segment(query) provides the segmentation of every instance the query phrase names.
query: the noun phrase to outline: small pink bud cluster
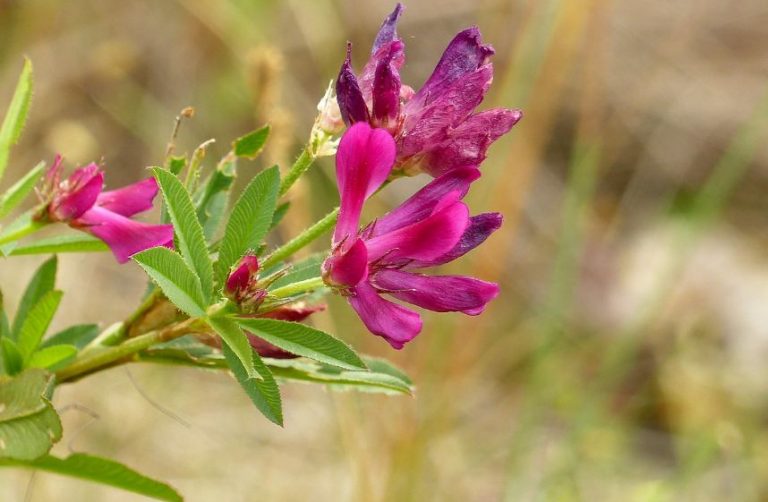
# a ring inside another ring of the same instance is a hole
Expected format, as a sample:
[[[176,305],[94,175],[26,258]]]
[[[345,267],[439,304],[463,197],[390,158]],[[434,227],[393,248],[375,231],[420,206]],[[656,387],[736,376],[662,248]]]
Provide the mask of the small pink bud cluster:
[[[258,284],[258,273],[260,268],[258,258],[253,254],[249,254],[244,256],[236,266],[231,271],[226,281],[225,288],[225,294],[245,312],[255,312],[261,304],[267,294],[266,290]]]

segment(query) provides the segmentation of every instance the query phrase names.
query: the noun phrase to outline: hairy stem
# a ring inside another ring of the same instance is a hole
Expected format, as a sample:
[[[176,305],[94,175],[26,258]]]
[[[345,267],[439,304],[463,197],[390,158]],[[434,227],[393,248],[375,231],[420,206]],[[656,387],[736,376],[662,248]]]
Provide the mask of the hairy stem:
[[[0,232],[0,244],[3,244],[16,241],[45,227],[48,223],[32,219],[31,216],[22,216],[10,225],[2,232]]]
[[[196,317],[160,330],[152,331],[128,340],[119,345],[98,350],[91,351],[87,354],[83,354],[70,364],[55,373],[59,383],[72,380],[104,368],[109,367],[139,352],[159,343],[163,343],[196,331],[196,327],[201,323]]]
[[[334,227],[338,218],[339,208],[335,208],[319,221],[285,244],[268,255],[263,262],[262,267],[266,269],[278,263],[291,256],[301,249],[305,247]]]
[[[322,277],[315,277],[297,282],[275,289],[270,294],[275,297],[280,298],[286,298],[313,291],[325,286]]]
[[[279,195],[283,196],[314,162],[315,156],[310,151],[310,147],[308,144],[299,156],[283,179],[280,186]]]

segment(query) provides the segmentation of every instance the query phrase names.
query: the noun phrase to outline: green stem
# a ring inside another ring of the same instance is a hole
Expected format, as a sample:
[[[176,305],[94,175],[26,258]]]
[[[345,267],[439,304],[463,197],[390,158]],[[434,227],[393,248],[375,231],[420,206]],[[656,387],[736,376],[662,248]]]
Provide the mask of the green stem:
[[[315,156],[310,151],[309,144],[302,152],[283,179],[280,186],[279,195],[283,196],[304,173],[311,166],[315,159]]]
[[[276,289],[270,292],[270,295],[279,298],[286,298],[313,291],[325,286],[323,279],[319,276],[290,284]]]
[[[4,232],[0,236],[0,244],[17,241],[24,237],[37,231],[46,226],[46,222],[38,221],[33,219],[28,215],[21,217],[6,228]]]
[[[117,346],[105,348],[97,352],[95,351],[78,358],[70,364],[55,373],[59,383],[65,382],[113,365],[119,361],[157,344],[166,342],[190,333],[195,332],[195,325],[200,321],[194,318],[161,330],[152,331],[128,340]]]
[[[299,250],[305,247],[334,227],[338,218],[339,208],[335,208],[323,218],[293,239],[274,251],[266,257],[261,266],[265,270],[272,266],[277,264],[296,253]]]

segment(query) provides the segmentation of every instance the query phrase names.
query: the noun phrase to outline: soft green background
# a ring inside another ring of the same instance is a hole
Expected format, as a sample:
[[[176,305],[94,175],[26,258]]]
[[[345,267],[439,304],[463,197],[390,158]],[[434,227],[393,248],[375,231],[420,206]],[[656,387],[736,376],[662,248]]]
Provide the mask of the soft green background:
[[[481,318],[428,314],[425,333],[399,354],[367,332],[338,298],[314,321],[366,352],[393,358],[413,376],[419,387],[416,398],[329,394],[319,387],[285,386],[286,429],[278,429],[259,416],[237,386],[223,374],[148,367],[120,368],[60,389],[54,401],[64,419],[65,436],[55,452],[84,451],[115,458],[174,485],[192,501],[309,500],[379,501],[596,500],[764,500],[768,495],[768,369],[768,229],[766,104],[768,4],[764,1],[664,0],[409,1],[399,30],[408,45],[404,81],[418,88],[455,32],[476,23],[496,49],[496,80],[485,105],[524,108],[525,119],[494,147],[469,200],[474,211],[504,211],[506,226],[474,253],[449,269],[501,282],[503,293]],[[142,169],[161,160],[175,114],[193,104],[197,117],[181,126],[180,151],[215,137],[214,156],[227,152],[229,140],[270,120],[275,133],[263,160],[242,170],[244,174],[272,162],[288,165],[311,128],[316,103],[341,62],[347,38],[355,43],[355,62],[360,68],[379,23],[393,5],[383,1],[101,1],[0,0],[0,102],[5,106],[26,53],[36,65],[36,91],[30,121],[9,168],[14,176],[61,151],[71,164],[105,160],[108,186],[120,186],[147,174]],[[67,293],[55,325],[91,321],[109,324],[130,313],[143,292],[144,278],[136,265],[117,266],[108,254],[61,257],[60,285]],[[0,470],[1,500],[64,501],[139,500],[122,492],[47,474]],[[330,162],[318,164],[293,196],[296,208],[275,240],[298,231],[336,202]],[[0,282],[13,307],[40,257],[0,261]],[[368,210],[372,216],[403,199],[422,179],[392,185]]]

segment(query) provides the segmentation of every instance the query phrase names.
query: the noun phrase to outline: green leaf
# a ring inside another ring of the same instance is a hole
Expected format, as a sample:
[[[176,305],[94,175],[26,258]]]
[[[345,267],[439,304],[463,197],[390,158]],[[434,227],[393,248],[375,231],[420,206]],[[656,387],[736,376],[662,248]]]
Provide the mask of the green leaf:
[[[254,177],[239,197],[233,208],[227,224],[219,252],[219,259],[217,263],[217,279],[220,285],[224,282],[231,267],[249,250],[258,248],[267,232],[272,219],[275,208],[279,186],[279,172],[277,166],[273,166]]]
[[[374,360],[365,357],[365,362],[369,367],[371,371],[350,371],[304,359],[269,359],[265,360],[276,378],[284,380],[324,384],[334,390],[351,390],[391,394],[412,394],[413,386],[409,379],[396,376],[389,371],[380,371],[374,368]]]
[[[205,305],[210,302],[213,286],[213,272],[212,265],[203,234],[203,229],[197,217],[195,209],[189,194],[181,182],[176,176],[161,168],[153,168],[152,170],[157,180],[165,201],[179,244],[179,249],[184,260],[199,278]]]
[[[203,316],[205,312],[205,303],[199,280],[186,264],[179,254],[165,247],[154,247],[136,254],[132,257],[145,271],[160,288],[168,299],[177,307],[190,316],[195,317]]]
[[[89,252],[101,252],[109,250],[108,246],[102,241],[90,235],[78,232],[77,234],[71,234],[56,236],[39,240],[28,244],[19,245],[10,252],[10,256],[43,254],[56,253]]]
[[[268,289],[274,289],[294,283],[317,277],[322,275],[321,266],[328,253],[316,253],[294,264],[288,269],[288,273],[271,284]]]
[[[365,392],[391,394],[413,394],[413,385],[407,375],[387,361],[375,358],[363,357],[369,371],[351,371],[305,359],[276,359],[266,358],[262,360],[277,380],[322,384],[333,390],[347,391],[352,390]],[[155,363],[176,365],[209,369],[228,368],[226,360],[221,353],[198,341],[190,335],[167,343],[152,347],[141,354],[140,360]]]
[[[385,359],[372,357],[365,357],[364,360],[370,371],[388,375],[400,380],[410,387],[414,384],[413,383],[409,376],[404,372],[393,364]]]
[[[250,378],[258,379],[260,377],[254,368],[255,362],[260,357],[252,349],[246,336],[234,321],[230,319],[222,317],[214,317],[207,320],[209,324],[220,336],[224,342],[237,357],[244,372]]]
[[[169,485],[157,480],[148,477],[116,461],[86,454],[75,453],[65,458],[59,458],[47,455],[29,462],[7,461],[2,463],[12,466],[43,470],[53,473],[96,482],[159,500],[175,502],[184,500],[180,494]]]
[[[18,335],[30,309],[39,302],[40,299],[54,287],[57,269],[57,258],[54,256],[41,264],[28,284],[17,309],[11,331],[11,337],[15,339]]]
[[[251,132],[235,140],[232,145],[234,154],[239,157],[253,159],[257,157],[261,152],[268,138],[270,130],[270,125],[266,125],[261,128]]]
[[[9,375],[14,375],[20,372],[23,368],[23,359],[15,342],[14,342],[9,338],[5,337],[0,340],[0,347],[2,354],[4,372]]]
[[[95,324],[83,324],[71,326],[43,340],[40,347],[43,348],[58,345],[73,345],[79,349],[83,348],[99,334],[99,327]]]
[[[140,360],[148,360],[154,362],[169,364],[174,364],[197,367],[219,368],[226,365],[222,354],[217,350],[210,346],[203,344],[192,335],[188,335],[165,343],[152,346],[144,351],[139,356]]]
[[[278,347],[294,354],[302,356],[346,369],[366,369],[365,364],[347,344],[324,332],[300,323],[263,318],[237,318],[236,321],[242,329],[246,330]]]
[[[0,420],[0,458],[10,458],[24,460],[31,460],[46,454],[54,443],[61,439],[62,431],[60,420],[48,398],[53,384],[53,376],[40,369],[28,369],[14,378],[0,377]]]
[[[40,162],[25,175],[10,187],[0,198],[0,219],[8,214],[20,204],[34,188],[40,178],[42,173],[45,168],[45,162]]]
[[[33,353],[29,360],[28,366],[36,368],[51,368],[75,356],[78,350],[76,346],[62,344],[60,345],[54,345],[43,348]]]
[[[0,338],[10,336],[10,327],[7,315],[5,311],[5,305],[4,296],[1,290],[0,293]]]
[[[222,345],[222,351],[231,370],[236,379],[254,404],[265,417],[277,425],[283,426],[282,403],[278,386],[271,372],[258,357],[254,358],[255,367],[261,377],[261,380],[249,378],[245,372],[237,357],[227,345]]]
[[[30,106],[33,89],[33,82],[32,65],[30,59],[25,59],[25,63],[16,86],[14,93],[0,129],[0,178],[1,180],[7,166],[11,146],[17,143],[26,120]]]
[[[165,168],[174,175],[178,176],[187,164],[187,158],[184,156],[175,156],[171,155],[166,158]],[[161,223],[166,224],[170,221],[166,206],[163,202],[161,205]]]
[[[28,361],[33,352],[37,349],[55,314],[60,303],[63,293],[58,290],[53,290],[46,293],[35,305],[29,312],[24,320],[18,335],[17,342],[19,350],[24,360]]]
[[[187,158],[184,156],[174,156],[172,155],[167,158],[166,162],[166,166],[169,171],[174,175],[178,176],[187,164]]]
[[[216,235],[229,201],[229,193],[236,176],[236,157],[230,154],[220,161],[215,171],[204,182],[195,198],[195,204],[197,208],[197,216],[202,225],[205,238],[211,241]]]

